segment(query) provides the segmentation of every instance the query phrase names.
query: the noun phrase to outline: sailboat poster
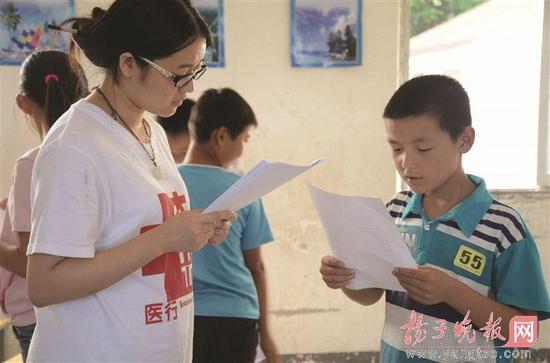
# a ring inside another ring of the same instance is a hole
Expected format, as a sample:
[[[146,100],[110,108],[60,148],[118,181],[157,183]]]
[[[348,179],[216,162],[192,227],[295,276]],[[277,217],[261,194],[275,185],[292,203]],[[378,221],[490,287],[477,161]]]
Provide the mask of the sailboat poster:
[[[68,52],[70,42],[69,35],[49,30],[46,24],[59,24],[65,20],[75,16],[75,5],[74,0],[0,0],[0,65],[20,65],[27,55],[36,49],[51,48]]]

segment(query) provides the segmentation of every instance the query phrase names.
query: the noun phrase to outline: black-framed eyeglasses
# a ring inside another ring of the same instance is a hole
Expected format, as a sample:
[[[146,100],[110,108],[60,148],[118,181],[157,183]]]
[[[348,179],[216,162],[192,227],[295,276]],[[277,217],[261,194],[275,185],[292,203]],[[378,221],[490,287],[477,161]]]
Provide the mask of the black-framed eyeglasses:
[[[192,73],[184,75],[177,75],[165,69],[157,64],[146,58],[140,56],[139,58],[147,63],[157,71],[168,79],[173,83],[176,88],[181,88],[185,86],[194,80],[198,80],[206,71],[208,67],[205,63],[201,63],[199,69]]]

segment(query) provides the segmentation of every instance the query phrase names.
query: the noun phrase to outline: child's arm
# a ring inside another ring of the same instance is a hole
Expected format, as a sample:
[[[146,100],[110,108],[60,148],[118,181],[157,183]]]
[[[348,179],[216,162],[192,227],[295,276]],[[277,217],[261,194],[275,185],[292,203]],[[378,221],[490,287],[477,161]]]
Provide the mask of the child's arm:
[[[14,166],[14,170],[12,190],[12,205],[10,211],[10,218],[4,222],[18,235],[19,245],[11,244],[5,241],[0,241],[0,266],[17,275],[24,278],[26,277],[27,261],[26,253],[30,235],[31,219],[31,202],[30,197],[33,163],[27,159],[19,159]],[[7,209],[8,198],[0,200],[0,208]]]
[[[501,329],[500,333],[507,339],[509,322],[515,315],[536,315],[536,313],[520,310],[514,307],[502,304],[479,293],[463,283],[441,271],[428,267],[419,267],[417,270],[404,268],[395,269],[394,274],[398,279],[402,286],[406,289],[409,296],[416,301],[426,305],[430,305],[445,302],[463,315],[470,311],[469,317],[473,323],[480,328],[486,326],[491,313],[493,313],[493,322],[501,316],[502,319],[499,325]]]
[[[26,272],[27,260],[26,251],[29,240],[30,232],[18,232],[19,240],[20,242],[18,246],[0,240],[0,266],[12,272],[21,277],[26,278]]]
[[[322,258],[321,263],[320,272],[325,283],[329,288],[336,289],[342,289],[345,295],[353,301],[363,305],[371,305],[375,303],[380,299],[384,292],[384,289],[374,288],[369,288],[358,290],[352,290],[345,287],[355,278],[355,271],[352,269],[346,268],[344,263],[335,257],[330,255]]]
[[[267,288],[264,264],[261,256],[260,247],[243,251],[246,265],[251,272],[257,290],[260,314],[259,322],[260,332],[260,344],[268,363],[280,362],[277,349],[271,336],[268,325],[267,308],[268,307]]]

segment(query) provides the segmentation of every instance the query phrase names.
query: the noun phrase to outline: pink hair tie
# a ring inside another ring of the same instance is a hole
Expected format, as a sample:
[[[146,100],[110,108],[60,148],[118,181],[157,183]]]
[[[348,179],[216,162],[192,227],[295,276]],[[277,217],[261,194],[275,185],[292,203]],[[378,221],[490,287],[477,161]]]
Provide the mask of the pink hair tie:
[[[55,74],[52,73],[48,74],[44,77],[44,81],[46,84],[52,79],[58,82],[60,81],[59,77]]]

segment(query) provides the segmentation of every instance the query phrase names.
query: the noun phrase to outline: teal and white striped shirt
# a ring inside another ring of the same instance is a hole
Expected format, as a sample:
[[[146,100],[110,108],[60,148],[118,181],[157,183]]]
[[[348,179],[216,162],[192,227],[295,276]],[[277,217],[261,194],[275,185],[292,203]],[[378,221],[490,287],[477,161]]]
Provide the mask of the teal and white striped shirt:
[[[478,186],[474,192],[445,215],[429,220],[422,207],[422,195],[407,191],[399,193],[387,205],[387,209],[400,229],[406,243],[418,265],[427,266],[443,271],[481,294],[504,304],[526,310],[538,312],[539,321],[550,317],[550,303],[544,279],[537,247],[522,218],[516,210],[495,200],[486,188],[483,179],[470,175],[470,179]],[[381,362],[430,361],[458,362],[465,361],[488,362],[506,362],[503,349],[494,349],[503,342],[489,340],[474,326],[476,339],[459,341],[455,334],[455,323],[463,322],[464,316],[447,304],[423,305],[409,298],[406,292],[386,291],[386,314],[381,346]],[[405,344],[405,330],[401,328],[409,322],[412,310],[423,316],[422,324],[426,337],[415,346]],[[435,340],[440,334],[434,330],[444,322],[446,327],[444,337]]]

